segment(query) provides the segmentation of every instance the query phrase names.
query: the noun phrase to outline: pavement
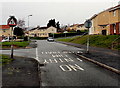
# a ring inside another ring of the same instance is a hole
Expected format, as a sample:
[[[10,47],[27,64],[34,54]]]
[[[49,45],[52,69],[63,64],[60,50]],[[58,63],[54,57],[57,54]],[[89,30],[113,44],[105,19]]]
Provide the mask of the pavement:
[[[40,88],[40,84],[39,73],[38,65],[39,65],[37,61],[36,60],[32,58],[20,57],[15,57],[14,55],[14,61],[9,63],[10,64],[7,64],[3,66],[2,67],[2,88],[25,88],[23,87],[27,88],[25,87],[32,88]]]
[[[2,88],[40,88],[40,72],[39,65],[38,61],[33,58],[26,57],[14,56],[14,60],[8,64],[2,66]],[[31,48],[35,48],[36,46],[35,41],[32,41],[28,47]]]
[[[90,45],[89,49],[89,53],[86,53],[86,46],[84,45],[71,43],[69,42],[65,42],[57,41],[57,42],[73,46],[80,48],[81,48],[85,49],[83,52],[81,53],[74,53],[77,55],[85,59],[98,65],[103,67],[116,73],[120,74],[120,64],[119,66],[120,60],[120,54],[119,53],[120,51],[116,50],[113,50],[104,48],[92,47]]]

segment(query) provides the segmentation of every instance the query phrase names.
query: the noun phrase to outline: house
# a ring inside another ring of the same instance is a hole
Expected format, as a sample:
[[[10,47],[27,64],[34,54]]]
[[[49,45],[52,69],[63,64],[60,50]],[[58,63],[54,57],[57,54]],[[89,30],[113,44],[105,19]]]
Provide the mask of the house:
[[[84,25],[85,24],[74,24],[72,25],[68,27],[67,26],[67,31],[74,31],[83,30],[87,30]]]
[[[92,22],[92,27],[90,29],[90,34],[96,34],[109,35],[118,34],[116,35],[120,34],[120,5],[117,5],[117,6],[110,8],[101,12],[97,14],[96,14],[90,18]]]
[[[110,18],[110,23],[109,21],[110,27],[110,33],[111,35],[115,34],[119,35],[120,33],[120,5],[116,6],[112,8],[109,10]]]
[[[49,33],[57,33],[57,28],[56,28],[52,26],[50,27],[37,27],[32,29],[28,31],[29,36],[32,37],[49,37]]]
[[[0,25],[0,36],[11,36],[11,27],[10,29],[9,25]]]

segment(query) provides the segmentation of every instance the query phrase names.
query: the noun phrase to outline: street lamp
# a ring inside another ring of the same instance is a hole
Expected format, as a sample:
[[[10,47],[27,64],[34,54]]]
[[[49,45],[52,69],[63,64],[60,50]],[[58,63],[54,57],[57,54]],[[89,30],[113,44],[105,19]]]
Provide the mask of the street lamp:
[[[28,15],[28,30],[29,28],[29,17],[33,15]]]

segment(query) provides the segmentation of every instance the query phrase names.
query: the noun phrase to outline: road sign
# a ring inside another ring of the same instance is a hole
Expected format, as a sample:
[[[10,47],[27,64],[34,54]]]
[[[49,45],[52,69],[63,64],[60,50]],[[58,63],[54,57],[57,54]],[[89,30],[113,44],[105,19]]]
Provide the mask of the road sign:
[[[91,20],[86,20],[85,24],[84,24],[86,28],[90,28],[92,25],[92,24]]]
[[[11,27],[13,27],[17,25],[17,20],[14,16],[10,16],[10,17],[7,22],[7,24]]]

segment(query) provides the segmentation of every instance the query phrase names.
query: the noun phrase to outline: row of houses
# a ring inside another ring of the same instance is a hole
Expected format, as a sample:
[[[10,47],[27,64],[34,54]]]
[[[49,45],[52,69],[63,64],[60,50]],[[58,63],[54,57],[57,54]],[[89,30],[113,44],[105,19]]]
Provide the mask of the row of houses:
[[[50,27],[37,27],[32,29],[27,32],[30,38],[31,37],[49,37],[49,34],[52,33],[57,33],[57,28],[56,28],[52,26]]]
[[[120,33],[120,4],[114,7],[109,8],[97,14],[93,15],[90,19],[92,23],[92,27],[89,30],[89,34],[94,35],[102,34],[103,35],[115,35],[113,34],[119,35]],[[49,37],[49,33],[57,33],[57,28],[56,28],[52,26],[50,27],[37,27],[30,30],[26,32],[27,35],[31,37]],[[83,30],[87,30],[84,25],[84,23],[82,24],[74,24],[66,27],[64,31],[64,29],[60,29],[64,32],[65,31],[76,31],[81,30],[79,31]],[[7,25],[0,25],[0,36],[11,36],[11,28]]]
[[[9,25],[0,25],[0,37],[3,36],[11,36],[12,30]]]
[[[72,25],[67,27],[66,30],[69,31],[76,31],[87,30],[87,28],[85,28],[84,24],[74,24]]]
[[[98,34],[103,35],[119,35],[120,33],[120,5],[117,5],[117,6],[109,8],[97,14],[93,15],[90,19],[92,23],[92,27],[89,29],[89,33],[89,34],[94,35],[100,35]],[[85,28],[84,24],[74,24],[69,26],[65,29],[68,31],[75,30],[73,31],[84,30],[88,30],[88,29]]]
[[[94,15],[94,16],[90,18],[92,22],[92,26],[90,30],[90,34],[95,34],[110,35],[115,35],[113,34],[119,35],[120,33],[120,5],[117,5],[117,6],[107,9],[99,13]]]

